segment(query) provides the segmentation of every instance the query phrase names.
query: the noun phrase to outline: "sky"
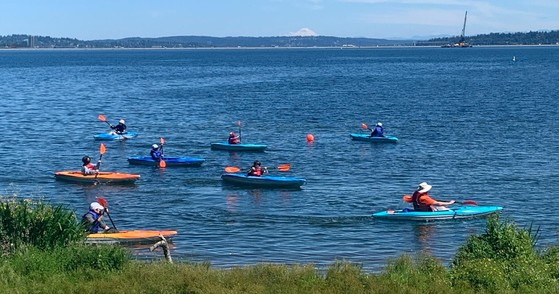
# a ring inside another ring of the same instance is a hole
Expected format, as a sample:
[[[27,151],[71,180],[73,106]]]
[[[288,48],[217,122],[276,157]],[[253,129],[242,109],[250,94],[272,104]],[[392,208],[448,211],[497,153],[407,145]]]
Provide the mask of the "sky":
[[[259,37],[300,35],[311,36],[362,37],[392,39],[417,39],[444,36],[457,36],[461,34],[465,14],[467,10],[466,37],[479,34],[521,32],[544,30],[559,30],[559,0],[491,0],[487,1],[473,0],[88,0],[4,0],[0,7],[0,35],[19,34],[76,38],[82,40],[115,39],[130,37],[199,36],[225,37],[230,36],[248,36]]]

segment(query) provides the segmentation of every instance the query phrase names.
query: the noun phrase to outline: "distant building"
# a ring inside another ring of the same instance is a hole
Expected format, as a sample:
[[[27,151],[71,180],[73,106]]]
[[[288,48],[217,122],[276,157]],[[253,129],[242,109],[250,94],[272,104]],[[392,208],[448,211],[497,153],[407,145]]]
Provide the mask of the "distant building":
[[[35,36],[29,35],[28,37],[27,44],[28,42],[28,47],[30,48],[34,48],[38,45],[36,45],[36,41],[37,37]]]

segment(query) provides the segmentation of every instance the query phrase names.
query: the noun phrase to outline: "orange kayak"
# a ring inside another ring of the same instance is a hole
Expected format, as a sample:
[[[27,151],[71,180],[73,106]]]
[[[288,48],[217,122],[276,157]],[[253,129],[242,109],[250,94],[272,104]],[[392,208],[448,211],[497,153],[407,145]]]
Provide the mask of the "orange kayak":
[[[101,243],[108,244],[151,244],[155,243],[160,240],[160,236],[165,237],[168,241],[177,234],[177,231],[167,230],[157,231],[159,230],[132,230],[128,231],[121,231],[113,233],[99,233],[91,234],[87,235],[86,243],[93,244],[97,244]]]
[[[140,175],[136,174],[132,174],[113,172],[101,172],[97,175],[85,175],[80,171],[60,171],[55,173],[55,178],[61,180],[76,182],[87,183],[101,182],[104,183],[132,183],[140,178]]]

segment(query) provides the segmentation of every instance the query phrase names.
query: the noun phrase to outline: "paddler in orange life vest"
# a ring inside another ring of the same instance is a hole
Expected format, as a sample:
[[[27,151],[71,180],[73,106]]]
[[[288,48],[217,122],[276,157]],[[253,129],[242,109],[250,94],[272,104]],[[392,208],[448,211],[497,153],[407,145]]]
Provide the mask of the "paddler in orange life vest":
[[[239,136],[237,136],[234,132],[230,132],[228,140],[229,145],[230,144],[238,144],[240,143]]]
[[[84,156],[82,159],[82,174],[85,175],[90,175],[98,173],[100,171],[98,171],[101,161],[99,160],[96,165],[93,165],[91,162],[91,158],[88,156]]]
[[[412,201],[415,211],[437,211],[450,210],[444,205],[451,205],[456,202],[453,200],[448,202],[438,201],[435,200],[428,195],[428,193],[431,189],[433,187],[425,182],[419,184],[417,189],[412,196]]]
[[[247,175],[250,176],[261,176],[265,173],[267,173],[267,169],[262,167],[261,166],[261,162],[257,160],[255,160],[251,168],[249,170]]]

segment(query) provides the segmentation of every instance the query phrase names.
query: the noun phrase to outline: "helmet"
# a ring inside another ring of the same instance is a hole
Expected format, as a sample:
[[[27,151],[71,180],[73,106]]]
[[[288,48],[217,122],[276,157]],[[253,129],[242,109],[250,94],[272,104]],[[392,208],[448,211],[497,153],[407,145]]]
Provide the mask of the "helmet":
[[[104,208],[100,203],[96,202],[92,202],[90,205],[90,210],[103,210]]]
[[[160,147],[156,144],[153,144],[152,147],[153,149],[157,149]]]
[[[258,160],[255,160],[253,164],[254,166],[258,165],[259,167],[261,164],[262,163]]]
[[[89,156],[85,156],[82,158],[82,162],[85,164],[89,164],[91,162],[91,158]]]
[[[120,119],[119,122],[121,124],[125,124],[125,120],[124,119]]]
[[[380,122],[379,122],[375,125],[382,127],[382,123]]]

